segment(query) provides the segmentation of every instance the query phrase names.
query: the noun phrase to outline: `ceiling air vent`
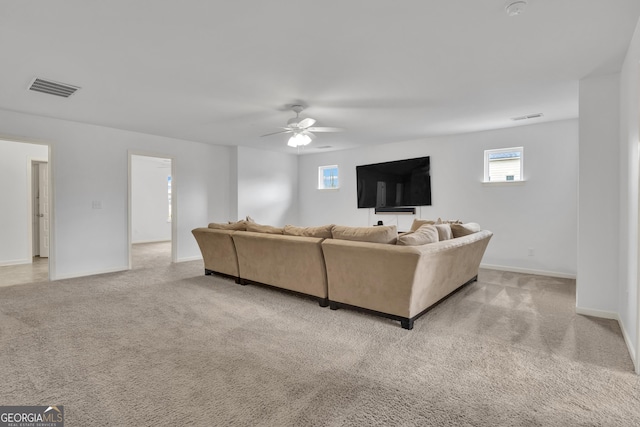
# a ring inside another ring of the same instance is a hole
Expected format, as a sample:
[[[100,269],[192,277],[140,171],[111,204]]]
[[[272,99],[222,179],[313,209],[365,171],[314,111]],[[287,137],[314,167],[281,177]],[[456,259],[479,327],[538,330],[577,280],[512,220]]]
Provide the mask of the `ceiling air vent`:
[[[513,117],[512,120],[516,121],[525,120],[543,117],[543,113],[535,113],[537,114],[533,114],[516,117]]]
[[[322,146],[314,147],[317,149],[325,149],[332,148],[332,146],[328,145],[324,145],[326,146]]]
[[[30,85],[28,89],[34,91],[63,97],[67,98],[74,94],[80,87],[44,79],[39,78],[35,78]]]

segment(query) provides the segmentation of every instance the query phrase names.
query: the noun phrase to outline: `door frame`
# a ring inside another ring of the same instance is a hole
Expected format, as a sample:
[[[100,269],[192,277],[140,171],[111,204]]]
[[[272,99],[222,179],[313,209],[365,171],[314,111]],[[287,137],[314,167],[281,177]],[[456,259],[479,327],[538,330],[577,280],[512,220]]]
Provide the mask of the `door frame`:
[[[55,280],[55,261],[56,257],[55,236],[55,196],[54,173],[53,148],[51,144],[47,142],[0,134],[0,139],[7,141],[23,144],[42,145],[47,147],[47,159],[43,159],[39,157],[28,156],[26,160],[27,172],[27,212],[29,219],[27,227],[29,255],[33,258],[33,233],[32,218],[33,214],[32,201],[32,161],[48,162],[48,179],[49,191],[48,198],[50,213],[48,270],[48,281]]]
[[[177,263],[177,236],[178,202],[178,191],[176,183],[177,181],[175,175],[176,168],[175,161],[175,157],[171,155],[155,152],[128,150],[128,190],[127,209],[128,213],[127,224],[127,233],[128,269],[132,270],[132,156],[140,156],[167,159],[171,160],[171,263]]]
[[[40,158],[31,157],[27,160],[30,160],[28,167],[28,180],[27,184],[29,187],[29,192],[28,196],[31,201],[29,208],[28,214],[32,221],[32,225],[30,228],[30,234],[29,238],[31,243],[29,247],[29,251],[32,259],[36,251],[34,247],[33,222],[34,213],[33,208],[33,202],[34,196],[33,192],[34,186],[39,187],[38,183],[33,182],[34,171],[35,167],[43,163],[49,164],[48,159],[44,159]],[[49,226],[51,226],[51,218],[49,218],[50,223]],[[49,192],[51,189],[49,187]],[[40,173],[38,170],[38,174]],[[47,186],[51,187],[50,185]]]

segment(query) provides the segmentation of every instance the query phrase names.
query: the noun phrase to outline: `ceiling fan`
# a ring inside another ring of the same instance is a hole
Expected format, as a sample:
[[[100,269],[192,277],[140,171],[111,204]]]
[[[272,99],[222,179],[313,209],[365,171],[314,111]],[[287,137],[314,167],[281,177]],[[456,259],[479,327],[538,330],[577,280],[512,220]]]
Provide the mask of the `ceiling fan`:
[[[283,130],[263,135],[261,136],[263,137],[280,134],[293,134],[288,141],[288,145],[292,147],[296,147],[308,145],[316,136],[311,132],[341,132],[343,129],[331,127],[313,127],[317,120],[310,118],[300,118],[299,114],[306,108],[302,105],[297,104],[290,107],[291,110],[296,113],[296,117],[289,119],[286,127],[282,127]]]

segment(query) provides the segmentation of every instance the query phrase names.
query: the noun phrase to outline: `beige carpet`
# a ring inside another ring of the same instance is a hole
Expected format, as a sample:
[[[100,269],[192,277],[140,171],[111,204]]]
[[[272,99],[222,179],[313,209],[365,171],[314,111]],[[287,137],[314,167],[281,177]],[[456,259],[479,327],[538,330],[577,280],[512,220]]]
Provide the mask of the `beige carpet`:
[[[66,426],[312,426],[400,425],[405,426],[572,426],[576,425],[629,426],[640,424],[640,387],[616,322],[574,315],[575,287],[572,281],[482,270],[479,281],[463,289],[417,321],[412,332],[401,329],[399,323],[347,310],[330,311],[313,301],[259,286],[239,286],[230,280],[203,275],[201,261],[56,282],[0,287],[0,405],[65,405]]]

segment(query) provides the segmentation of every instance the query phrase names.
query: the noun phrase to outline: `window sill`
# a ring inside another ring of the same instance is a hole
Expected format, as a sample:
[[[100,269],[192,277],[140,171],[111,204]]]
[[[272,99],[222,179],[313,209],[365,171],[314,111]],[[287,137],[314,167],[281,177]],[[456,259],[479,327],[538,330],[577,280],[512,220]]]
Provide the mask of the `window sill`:
[[[319,191],[337,191],[341,188],[337,187],[335,188],[318,188]]]
[[[527,180],[520,180],[516,181],[482,181],[481,183],[482,185],[491,186],[502,186],[507,185],[505,186],[514,185],[524,185],[526,181]]]

